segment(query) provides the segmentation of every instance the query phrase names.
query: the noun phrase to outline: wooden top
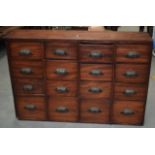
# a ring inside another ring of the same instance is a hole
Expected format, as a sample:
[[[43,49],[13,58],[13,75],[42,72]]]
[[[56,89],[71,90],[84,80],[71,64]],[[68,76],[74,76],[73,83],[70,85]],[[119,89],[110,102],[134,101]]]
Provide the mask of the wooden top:
[[[48,40],[80,40],[97,41],[116,42],[151,42],[151,38],[148,33],[140,32],[117,32],[109,31],[101,32],[79,31],[65,30],[67,31],[61,30],[14,30],[4,37],[4,39],[23,39]]]

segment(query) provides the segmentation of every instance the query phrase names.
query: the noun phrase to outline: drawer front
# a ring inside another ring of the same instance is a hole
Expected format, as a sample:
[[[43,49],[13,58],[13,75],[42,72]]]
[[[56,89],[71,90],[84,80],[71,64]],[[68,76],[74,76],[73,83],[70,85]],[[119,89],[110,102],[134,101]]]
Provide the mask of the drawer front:
[[[147,82],[148,78],[148,74],[149,66],[147,65],[143,65],[129,64],[125,65],[123,64],[119,64],[117,65],[116,66],[116,80],[120,82],[125,82],[140,83]]]
[[[43,94],[44,92],[44,85],[42,80],[38,79],[13,79],[14,87],[14,88],[16,95],[20,95],[35,94]]]
[[[112,119],[113,123],[128,124],[141,124],[143,123],[144,115],[144,110],[145,106],[144,102],[136,101],[115,101],[114,105],[113,103],[112,115]]]
[[[43,69],[44,63],[42,62],[37,61],[39,62],[34,61],[36,62],[32,61],[12,61],[11,64],[12,73],[13,77],[18,78],[18,77],[22,78],[23,77],[38,78],[42,78],[43,76]]]
[[[16,59],[20,59],[24,60],[33,59],[35,60],[42,59],[44,55],[44,51],[43,44],[38,42],[11,42],[9,45],[10,49],[11,57]]]
[[[116,99],[127,100],[145,100],[146,96],[146,85],[140,84],[123,84],[117,83],[115,86],[115,97]]]
[[[77,94],[77,82],[75,81],[52,81],[48,80],[46,86],[47,90],[47,94],[51,96],[62,96],[66,97],[71,96],[76,96]]]
[[[60,98],[54,98],[50,97],[48,101],[48,112],[49,120],[58,121],[77,121],[79,116],[78,103],[78,102],[77,98],[68,97]]]
[[[43,97],[33,97],[27,96],[29,97],[17,97],[16,100],[17,114],[19,118],[19,119],[32,120],[46,120],[46,105],[45,98]]]
[[[80,61],[85,62],[112,62],[113,58],[113,50],[112,46],[108,45],[110,46],[106,45],[108,46],[104,45],[80,45]]]
[[[112,65],[98,64],[81,64],[80,69],[80,76],[81,80],[90,80],[105,81],[112,81]]]
[[[47,43],[46,46],[46,56],[47,58],[58,59],[77,59],[77,45],[73,43],[60,43],[55,42],[51,43]]]
[[[83,99],[80,104],[80,118],[82,122],[100,123],[108,123],[109,121],[109,115],[110,111],[109,113],[110,107],[110,101],[105,100],[87,99]]]
[[[85,81],[81,82],[80,87],[80,96],[84,98],[110,98],[111,94],[111,83],[109,82],[83,82]]]
[[[56,61],[47,61],[47,69],[46,74],[47,72],[47,77],[48,79],[59,80],[75,80],[77,77],[77,63],[72,62]]]
[[[117,54],[116,61],[119,62],[133,62],[138,63],[136,62],[143,63],[148,63],[149,61],[150,54],[151,50],[150,46],[144,45],[121,45],[117,47]]]

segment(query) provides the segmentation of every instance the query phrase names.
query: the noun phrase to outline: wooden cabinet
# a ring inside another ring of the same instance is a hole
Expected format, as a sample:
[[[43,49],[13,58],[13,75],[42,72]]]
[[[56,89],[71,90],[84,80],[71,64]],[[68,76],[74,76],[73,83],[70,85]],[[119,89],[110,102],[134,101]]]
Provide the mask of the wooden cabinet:
[[[148,34],[144,33],[114,32],[98,32],[76,31],[22,30],[17,30],[8,34],[5,39],[7,43],[9,65],[12,84],[15,101],[16,112],[18,119],[29,120],[40,120],[59,121],[78,122],[101,123],[130,124],[138,125],[143,124],[147,95],[151,57],[151,39]]]

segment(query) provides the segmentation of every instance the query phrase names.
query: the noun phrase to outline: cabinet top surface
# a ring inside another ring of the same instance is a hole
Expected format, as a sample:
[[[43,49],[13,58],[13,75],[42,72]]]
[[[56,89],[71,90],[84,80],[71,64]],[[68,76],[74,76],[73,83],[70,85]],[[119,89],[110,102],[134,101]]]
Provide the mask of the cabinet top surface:
[[[16,30],[9,33],[9,34],[4,37],[4,39],[25,39],[44,40],[80,40],[97,41],[101,41],[118,42],[129,42],[151,42],[151,38],[148,33],[140,32],[117,32],[107,31],[103,32],[85,31],[77,31],[51,30]]]

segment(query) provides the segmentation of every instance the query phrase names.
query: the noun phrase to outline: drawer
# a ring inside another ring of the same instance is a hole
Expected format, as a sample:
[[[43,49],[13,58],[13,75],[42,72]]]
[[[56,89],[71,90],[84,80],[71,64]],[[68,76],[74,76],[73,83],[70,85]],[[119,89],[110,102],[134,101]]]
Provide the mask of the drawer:
[[[33,78],[42,78],[44,73],[43,72],[43,68],[44,64],[43,62],[31,61],[12,61],[11,64],[12,73],[13,77],[18,78],[18,77],[23,78],[21,77],[25,78],[24,77],[28,78],[26,77]]]
[[[42,80],[40,79],[13,79],[14,88],[16,95],[20,95],[35,94],[43,94],[44,92],[44,85]]]
[[[76,96],[77,94],[77,82],[75,81],[52,81],[48,80],[46,84],[47,94],[50,96],[66,96],[64,97],[72,96]]]
[[[100,64],[81,64],[80,67],[80,79],[83,80],[89,80],[104,81],[112,81],[112,65]]]
[[[46,46],[46,58],[57,59],[77,59],[77,45],[75,43],[65,42],[50,42],[52,43],[47,43]]]
[[[110,98],[111,96],[111,92],[112,86],[110,82],[90,82],[82,81],[80,85],[80,96],[84,98]]]
[[[117,83],[115,86],[115,97],[116,99],[127,100],[145,100],[146,98],[147,91],[146,86],[147,85],[141,84],[123,84]]]
[[[78,102],[77,98],[68,97],[60,98],[54,98],[50,97],[48,101],[48,114],[49,120],[58,121],[77,121],[79,117],[79,113]]]
[[[25,60],[32,59],[36,60],[43,59],[44,53],[44,48],[42,43],[36,42],[20,42],[22,41],[18,42],[17,41],[15,42],[11,42],[9,45],[11,56],[13,58],[17,59],[21,59]]]
[[[138,63],[136,62],[141,63],[148,63],[150,58],[149,58],[151,54],[151,50],[150,46],[144,45],[121,45],[117,47],[117,54],[116,61],[119,62],[133,62]]]
[[[148,80],[148,74],[149,66],[147,65],[127,64],[126,65],[122,64],[118,64],[117,66],[116,64],[116,81],[123,82],[141,83],[147,82]]]
[[[77,63],[73,62],[63,61],[47,61],[47,66],[46,70],[47,76],[48,79],[59,80],[75,80],[77,77]]]
[[[109,45],[80,45],[79,49],[80,51],[80,61],[85,62],[112,62],[113,58],[113,47]]]
[[[137,124],[141,125],[143,123],[144,115],[144,110],[145,106],[144,102],[136,101],[115,101],[114,105],[113,103],[112,114],[112,119],[113,123],[128,124]]]
[[[80,104],[80,118],[81,122],[85,122],[98,123],[107,123],[109,122],[110,106],[110,101],[104,100],[88,99],[83,99]]]
[[[17,97],[16,100],[17,116],[19,119],[30,120],[46,120],[46,105],[45,98],[43,97],[37,97],[29,96],[27,97]]]

